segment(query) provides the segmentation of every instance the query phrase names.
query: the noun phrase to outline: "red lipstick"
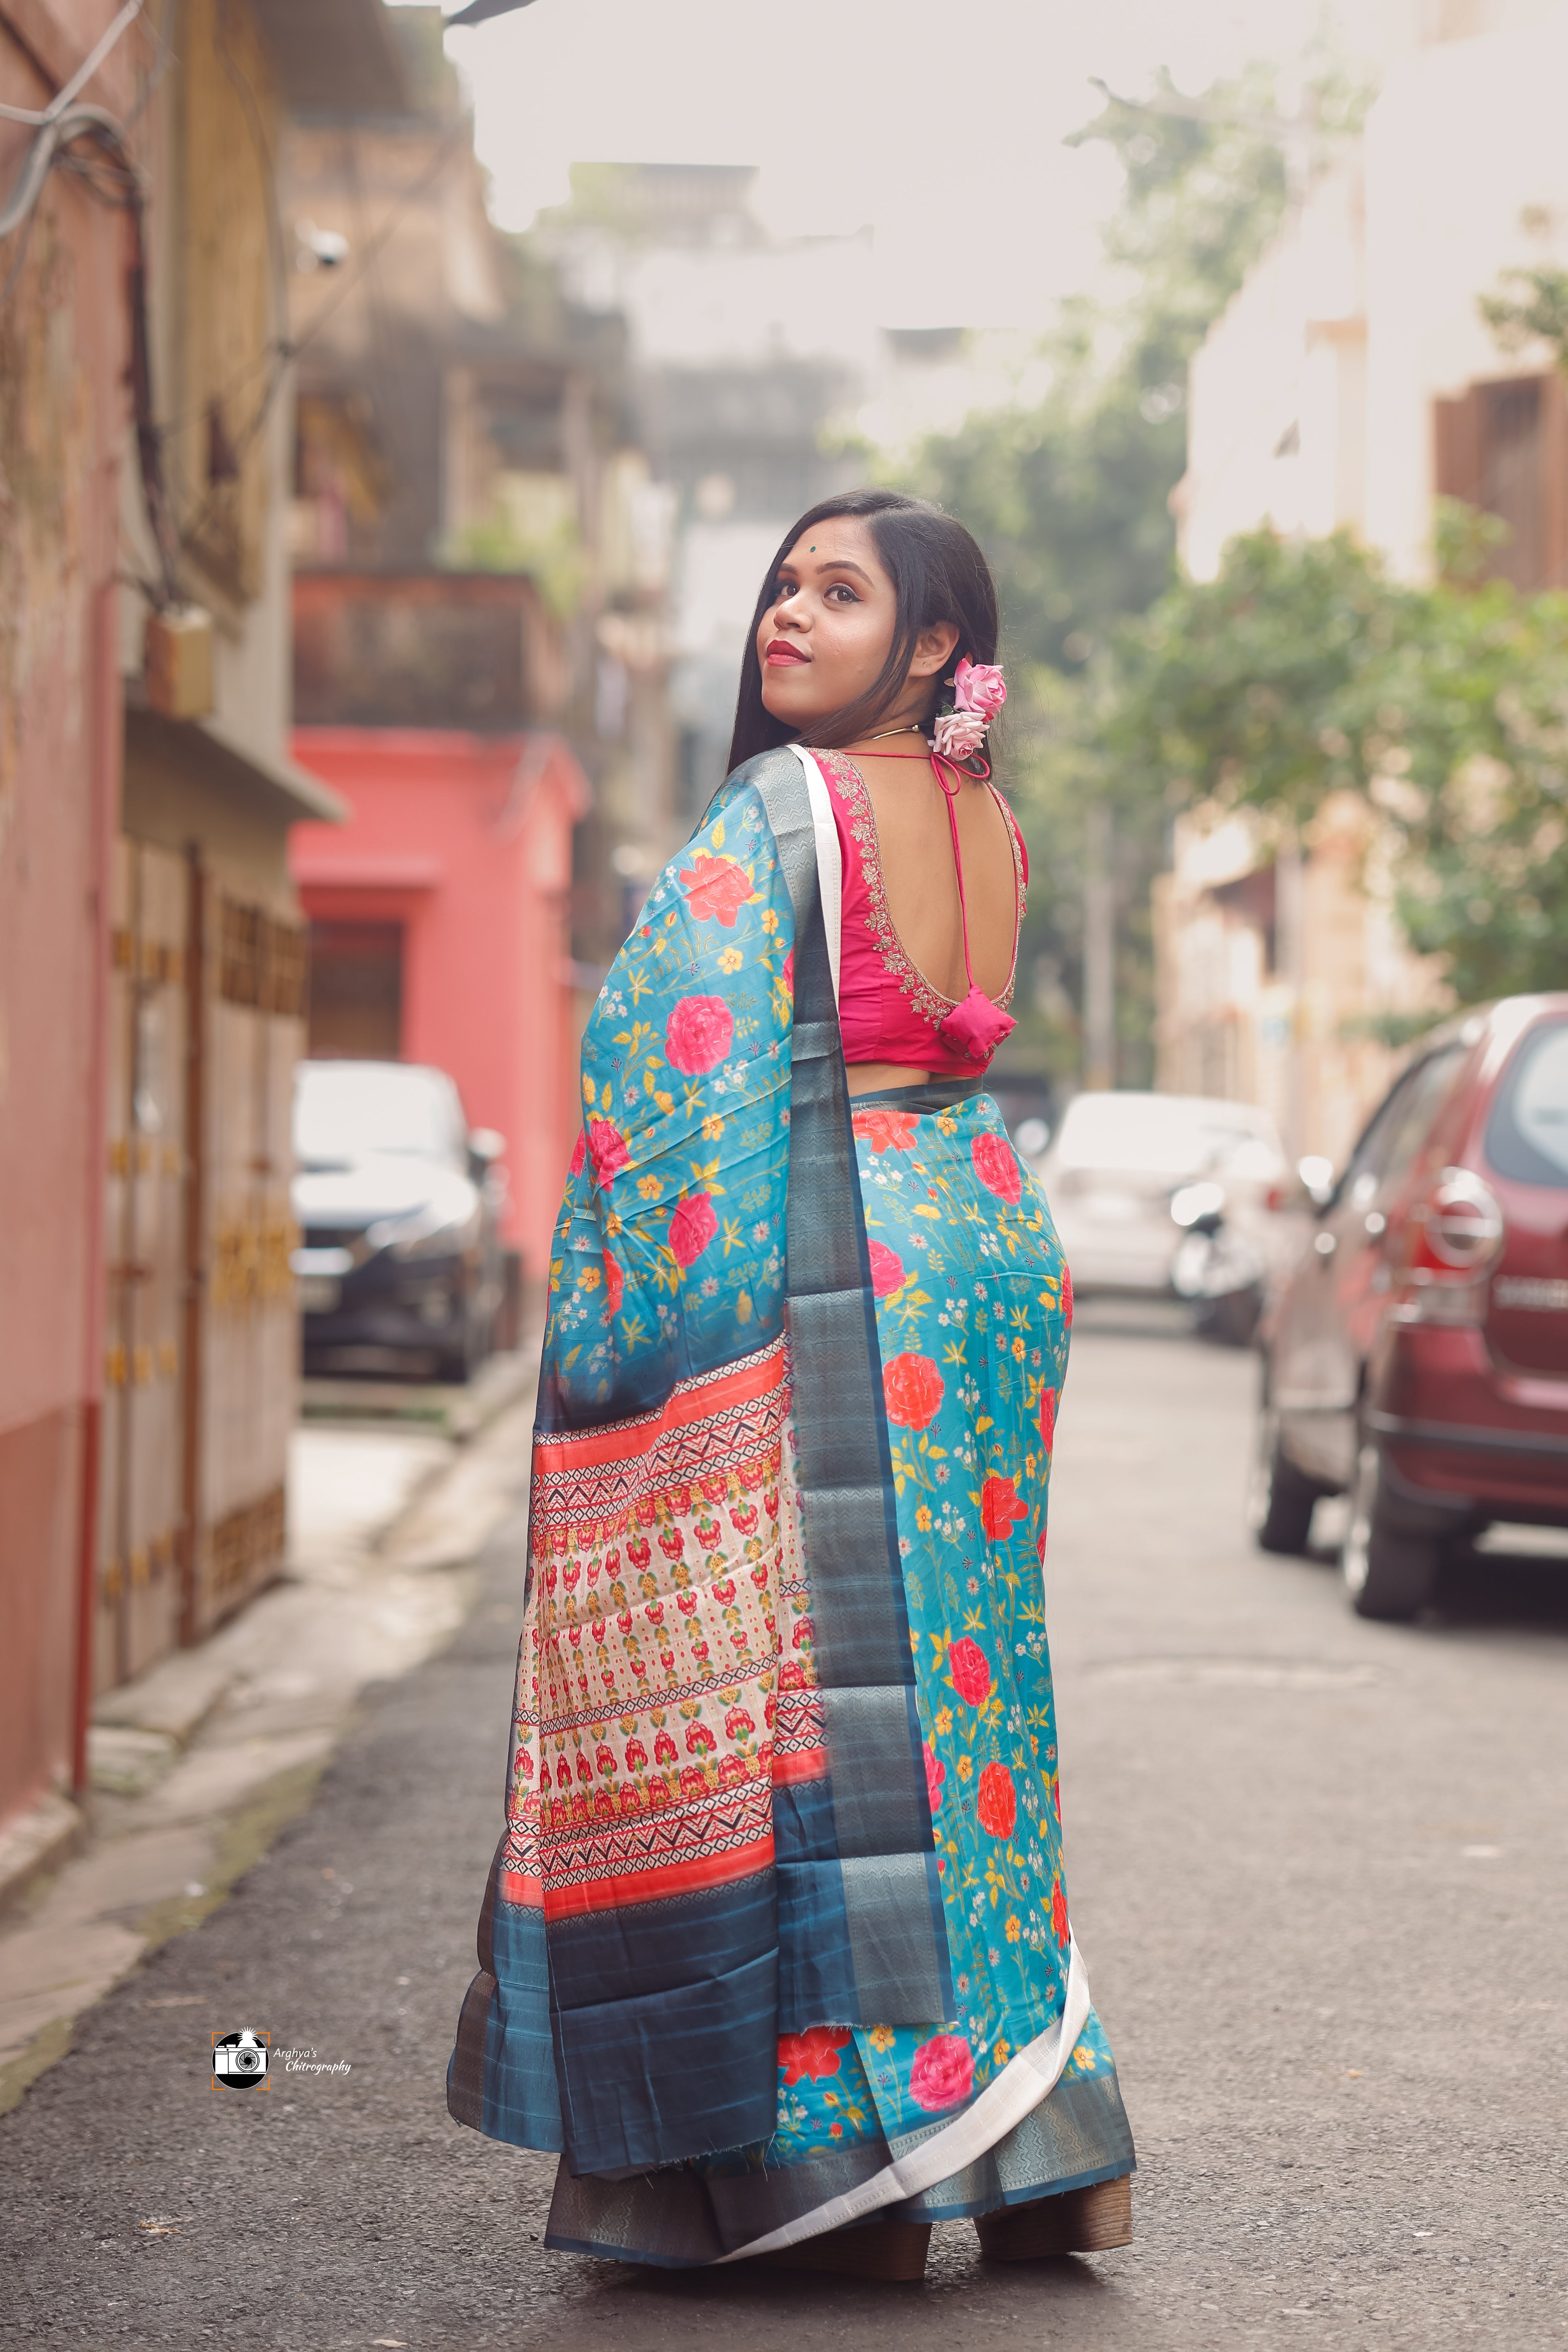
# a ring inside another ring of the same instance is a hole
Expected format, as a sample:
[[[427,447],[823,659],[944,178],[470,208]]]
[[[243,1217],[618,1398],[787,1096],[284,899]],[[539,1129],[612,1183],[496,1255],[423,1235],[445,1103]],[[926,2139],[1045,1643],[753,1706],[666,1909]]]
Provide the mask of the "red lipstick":
[[[787,666],[808,663],[811,657],[795,645],[781,638],[774,638],[769,645],[765,656],[766,666]]]

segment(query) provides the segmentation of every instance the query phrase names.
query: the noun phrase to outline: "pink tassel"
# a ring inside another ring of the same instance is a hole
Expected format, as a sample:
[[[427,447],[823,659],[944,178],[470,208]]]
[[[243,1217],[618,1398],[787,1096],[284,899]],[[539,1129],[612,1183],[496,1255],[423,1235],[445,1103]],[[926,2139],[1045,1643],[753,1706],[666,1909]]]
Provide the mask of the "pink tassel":
[[[973,983],[965,999],[948,1013],[939,1025],[938,1033],[951,1048],[980,1066],[988,1063],[997,1045],[1016,1028],[1016,1021],[995,1005],[977,984]]]

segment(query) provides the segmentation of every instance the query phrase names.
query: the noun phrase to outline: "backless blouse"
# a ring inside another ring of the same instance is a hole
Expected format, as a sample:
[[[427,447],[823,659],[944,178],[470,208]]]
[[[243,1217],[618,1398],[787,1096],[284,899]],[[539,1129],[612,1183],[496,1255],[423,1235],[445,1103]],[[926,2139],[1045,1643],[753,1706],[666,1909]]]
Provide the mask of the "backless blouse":
[[[839,986],[839,1018],[845,1060],[849,1064],[879,1062],[947,1076],[973,1077],[989,1063],[957,1049],[938,1029],[959,1004],[931,984],[909,955],[892,922],[884,884],[876,817],[870,794],[857,765],[842,751],[816,751],[813,755],[828,786],[842,858],[842,923]],[[1005,820],[1015,868],[1015,919],[1012,962],[1005,989],[994,1004],[1005,1013],[1015,992],[1019,930],[1026,901],[1028,856],[1012,812],[995,786],[986,783]],[[953,845],[962,907],[963,874],[954,824]]]

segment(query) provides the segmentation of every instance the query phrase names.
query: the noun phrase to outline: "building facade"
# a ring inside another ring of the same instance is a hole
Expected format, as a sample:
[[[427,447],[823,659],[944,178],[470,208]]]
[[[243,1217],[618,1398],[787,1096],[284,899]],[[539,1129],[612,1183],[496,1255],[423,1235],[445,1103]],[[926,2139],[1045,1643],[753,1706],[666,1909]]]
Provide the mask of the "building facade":
[[[273,160],[288,112],[324,73],[389,102],[400,70],[378,0],[321,0],[307,20],[285,0],[183,0],[122,22],[110,0],[12,0],[0,13],[0,99],[37,116],[68,91],[99,111],[60,120],[58,159],[0,245],[0,1817],[42,1853],[83,1770],[92,1696],[218,1621],[281,1565],[281,1452],[292,1416],[296,1326],[288,1261],[288,1079],[302,1037],[301,935],[284,850],[289,824],[340,814],[332,796],[289,760],[288,475],[293,381],[283,330]],[[0,122],[0,185],[13,192],[47,122]]]
[[[1568,73],[1568,10],[1560,0],[1467,0],[1408,12],[1362,134],[1306,197],[1207,336],[1190,370],[1188,471],[1175,496],[1184,562],[1197,578],[1213,577],[1232,536],[1262,526],[1309,538],[1347,527],[1381,551],[1398,576],[1425,577],[1434,562],[1435,500],[1449,495],[1499,517],[1509,528],[1493,567],[1526,591],[1568,582],[1568,397],[1545,350],[1501,350],[1479,308],[1510,269],[1568,261],[1568,164],[1555,100]],[[1160,1013],[1158,1084],[1188,1087],[1200,1076],[1279,1109],[1295,1147],[1341,1160],[1395,1063],[1389,1040],[1447,1003],[1438,974],[1408,953],[1394,923],[1384,848],[1364,812],[1333,804],[1300,844],[1277,844],[1259,823],[1205,811],[1176,827],[1174,866],[1156,894]]]
[[[456,1079],[470,1123],[504,1136],[508,1194],[502,1234],[530,1289],[541,1291],[566,1165],[580,1128],[572,936],[573,836],[590,809],[591,786],[562,725],[567,673],[559,628],[527,576],[447,572],[348,573],[316,570],[296,580],[296,758],[344,803],[344,824],[300,825],[290,839],[291,869],[311,940],[310,1050],[314,1055],[404,1059],[437,1065]]]
[[[593,310],[567,295],[559,270],[527,240],[505,237],[491,226],[457,79],[443,53],[440,8],[400,5],[390,19],[403,58],[408,97],[395,113],[337,100],[296,116],[283,158],[294,332],[303,345],[294,471],[293,554],[300,582],[361,575],[531,581],[540,624],[527,632],[531,660],[548,647],[554,672],[547,695],[533,682],[531,708],[569,741],[593,793],[574,835],[571,927],[579,1020],[629,926],[626,882],[675,841],[667,645],[668,502],[651,478],[628,376],[626,321],[615,306]],[[447,723],[483,733],[520,723],[485,704],[479,675]],[[472,613],[472,592],[454,585],[450,612]],[[366,723],[395,724],[400,714],[384,703]],[[374,266],[344,288],[373,240]],[[426,592],[432,625],[441,598],[433,583]]]

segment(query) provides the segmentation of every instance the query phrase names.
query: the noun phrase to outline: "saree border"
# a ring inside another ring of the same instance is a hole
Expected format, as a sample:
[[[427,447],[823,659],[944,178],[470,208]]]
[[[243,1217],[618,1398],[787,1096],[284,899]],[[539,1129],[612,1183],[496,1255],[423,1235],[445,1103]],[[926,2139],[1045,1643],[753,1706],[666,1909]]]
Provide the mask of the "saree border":
[[[1088,2020],[1091,2005],[1087,1971],[1073,1940],[1062,2011],[1054,2024],[1025,2046],[952,2122],[926,2136],[863,2184],[823,2202],[786,2224],[718,2258],[721,2264],[776,2252],[937,2189],[981,2158],[1026,2119],[1054,2091]]]
[[[827,1734],[827,1804],[795,1817],[799,1841],[778,1850],[781,1912],[811,1956],[809,1969],[781,1969],[781,2032],[823,2023],[910,2022],[953,2014],[955,2000],[918,1714],[869,1257],[805,756],[767,754],[740,771],[762,798],[795,917],[790,1155],[786,1206],[785,1320],[791,1344],[797,1481],[811,1579],[816,1666]]]

